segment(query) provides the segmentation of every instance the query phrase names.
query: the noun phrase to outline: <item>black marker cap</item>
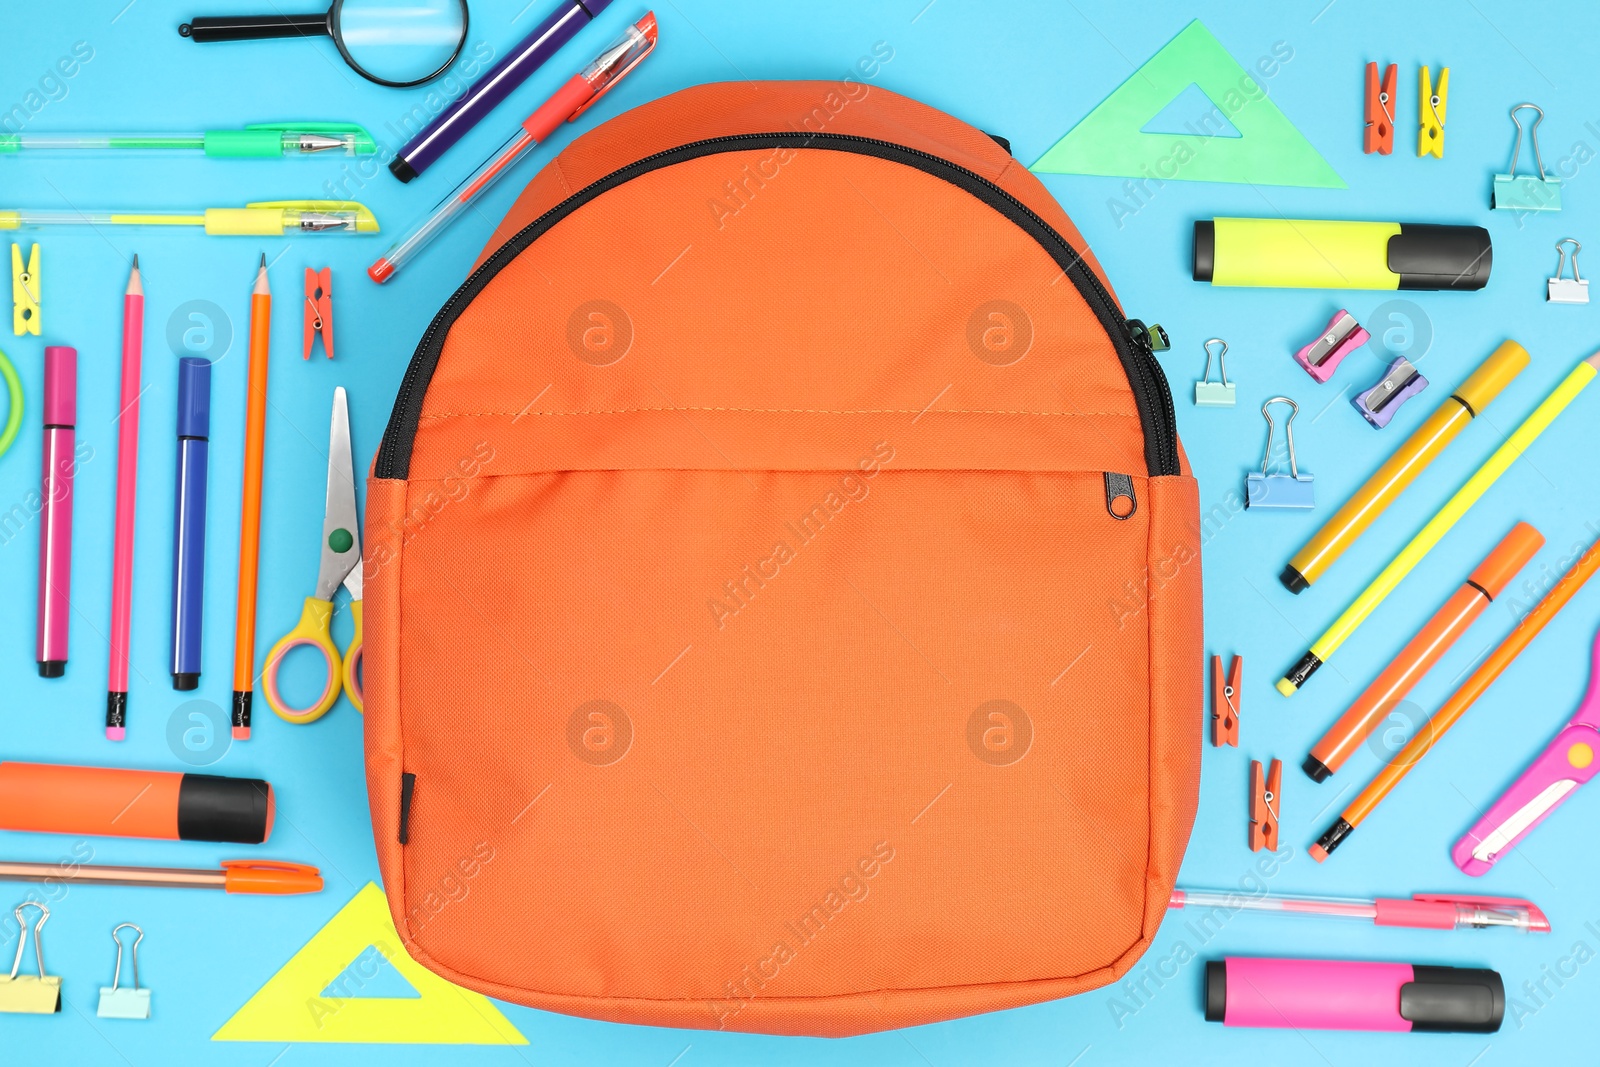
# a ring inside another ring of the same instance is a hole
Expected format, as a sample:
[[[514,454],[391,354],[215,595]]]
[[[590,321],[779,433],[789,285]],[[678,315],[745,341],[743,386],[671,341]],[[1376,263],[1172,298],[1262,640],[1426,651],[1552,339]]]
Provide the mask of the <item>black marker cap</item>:
[[[1197,220],[1194,224],[1192,275],[1194,281],[1201,282],[1210,282],[1213,276],[1214,264],[1215,238],[1214,224],[1212,220]]]
[[[1492,264],[1492,244],[1486,228],[1473,226],[1401,223],[1401,233],[1390,238],[1387,247],[1387,267],[1400,277],[1398,288],[1404,290],[1450,290],[1473,291],[1483,289],[1489,280]]]
[[[1502,1023],[1505,1007],[1505,992],[1502,977],[1495,971],[1489,969],[1415,965],[1413,981],[1401,985],[1399,1011],[1401,1016],[1412,1023],[1413,1032],[1497,1033]]]
[[[177,819],[179,838],[183,840],[260,844],[268,839],[273,821],[274,803],[270,784],[263,780],[184,773],[179,788]]]

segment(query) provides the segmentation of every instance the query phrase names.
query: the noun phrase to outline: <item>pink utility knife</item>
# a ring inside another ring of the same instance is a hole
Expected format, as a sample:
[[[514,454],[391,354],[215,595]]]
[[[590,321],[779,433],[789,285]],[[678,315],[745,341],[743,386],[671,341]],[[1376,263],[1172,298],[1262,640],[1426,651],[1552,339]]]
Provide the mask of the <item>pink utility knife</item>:
[[[1478,822],[1455,844],[1452,855],[1458,867],[1468,875],[1479,876],[1491,869],[1500,857],[1544,820],[1580,786],[1600,772],[1600,655],[1600,633],[1596,636],[1588,692],[1568,724]]]

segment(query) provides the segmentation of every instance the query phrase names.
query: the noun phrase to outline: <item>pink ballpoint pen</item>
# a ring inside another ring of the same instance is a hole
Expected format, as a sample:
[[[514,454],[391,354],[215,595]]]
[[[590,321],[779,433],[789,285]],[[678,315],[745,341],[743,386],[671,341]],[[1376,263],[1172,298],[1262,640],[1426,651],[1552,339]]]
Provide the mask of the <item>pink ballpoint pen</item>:
[[[1231,911],[1246,910],[1362,920],[1381,926],[1432,929],[1507,927],[1524,932],[1550,933],[1550,924],[1543,912],[1529,901],[1517,898],[1443,894],[1417,894],[1410,898],[1378,898],[1374,899],[1254,894],[1243,891],[1174,889],[1168,908],[1219,908]]]
[[[118,428],[118,463],[115,505],[108,692],[106,710],[106,736],[113,741],[125,740],[128,685],[139,417],[144,298],[137,254],[133,259],[124,305],[123,352]]]
[[[1597,633],[1592,655],[1589,689],[1568,724],[1478,822],[1455,844],[1451,855],[1459,868],[1469,875],[1480,876],[1490,870],[1498,860],[1600,770],[1600,637]]]

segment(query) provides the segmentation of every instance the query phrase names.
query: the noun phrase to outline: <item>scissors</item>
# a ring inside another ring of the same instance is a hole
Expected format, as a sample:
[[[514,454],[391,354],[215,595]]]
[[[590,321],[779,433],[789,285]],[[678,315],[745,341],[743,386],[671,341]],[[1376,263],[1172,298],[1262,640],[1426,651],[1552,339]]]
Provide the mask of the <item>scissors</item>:
[[[1590,681],[1587,693],[1567,725],[1469,832],[1456,842],[1451,855],[1459,868],[1469,875],[1481,876],[1600,770],[1600,638],[1598,633],[1593,649]]]
[[[364,709],[359,667],[363,656],[362,617],[362,565],[346,395],[344,387],[335,387],[332,409],[325,512],[319,570],[314,595],[305,599],[300,622],[274,645],[268,654],[262,677],[265,698],[274,712],[289,723],[304,724],[317,720],[333,707],[342,688],[358,712]],[[294,708],[283,698],[278,687],[278,673],[286,654],[303,645],[317,649],[327,668],[327,684],[318,701],[305,708]],[[334,596],[341,584],[351,593],[350,609],[355,633],[342,656],[332,639],[330,628]]]

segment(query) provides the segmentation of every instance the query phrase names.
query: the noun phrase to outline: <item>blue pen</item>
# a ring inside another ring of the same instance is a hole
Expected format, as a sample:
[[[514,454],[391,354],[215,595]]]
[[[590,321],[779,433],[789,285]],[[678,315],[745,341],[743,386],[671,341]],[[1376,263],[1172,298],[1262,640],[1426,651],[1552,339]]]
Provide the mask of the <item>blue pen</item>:
[[[174,689],[182,691],[197,689],[200,675],[207,482],[211,362],[195,356],[180,357],[177,424],[178,450],[172,597],[172,672]]]

